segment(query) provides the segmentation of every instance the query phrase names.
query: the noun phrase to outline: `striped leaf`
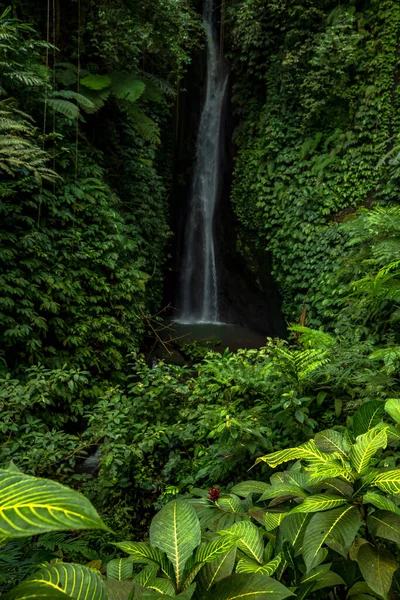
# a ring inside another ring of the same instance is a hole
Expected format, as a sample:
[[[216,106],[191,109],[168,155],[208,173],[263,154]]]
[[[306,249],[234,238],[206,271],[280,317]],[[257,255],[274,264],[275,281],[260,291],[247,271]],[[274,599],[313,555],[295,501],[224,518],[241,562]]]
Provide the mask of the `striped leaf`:
[[[203,591],[207,591],[219,581],[231,575],[234,567],[236,556],[236,548],[234,547],[225,554],[218,557],[215,561],[206,563],[202,568],[196,579],[199,589]]]
[[[274,485],[268,490],[263,493],[260,499],[262,501],[269,499],[282,497],[305,498],[309,495],[302,489],[298,485],[286,483],[279,483],[281,484]]]
[[[240,559],[237,565],[236,569],[236,573],[260,573],[265,575],[272,576],[275,572],[279,566],[282,560],[281,554],[276,557],[276,558],[263,565],[258,564],[257,562],[252,560],[248,558],[244,558]]]
[[[345,458],[347,458],[350,449],[350,445],[346,438],[344,434],[340,432],[335,430],[329,429],[330,430],[325,430],[316,434],[315,438],[315,442],[319,449],[324,452],[331,454],[338,453]]]
[[[204,544],[197,549],[195,556],[195,563],[201,563],[212,562],[221,555],[226,553],[228,551],[235,545],[238,540],[238,538],[234,536],[226,536],[224,535]]]
[[[1,595],[2,600],[71,600],[70,596],[61,590],[41,582],[36,582],[26,581],[15,588],[5,595]]]
[[[345,551],[348,551],[352,544],[360,526],[361,518],[358,509],[353,506],[346,505],[329,511],[315,514],[312,518],[305,531],[303,547],[302,553],[308,572],[315,566],[318,555],[323,546],[332,540]]]
[[[154,565],[150,565],[144,569],[139,573],[135,575],[133,579],[135,583],[142,587],[146,587],[147,583],[151,580],[155,578],[156,578],[158,571],[158,566]]]
[[[80,565],[57,563],[42,569],[29,578],[29,583],[39,583],[42,585],[47,585],[52,591],[56,587],[75,600],[107,600],[106,592],[104,583],[94,571]]]
[[[321,452],[313,439],[298,447],[287,449],[266,455],[257,459],[256,464],[262,461],[267,463],[270,467],[275,468],[281,464],[292,460],[303,459],[310,461],[316,464],[322,464],[330,460],[332,458],[329,454]]]
[[[368,401],[363,404],[356,412],[353,417],[353,430],[356,437],[364,434],[371,430],[382,421],[385,406],[383,402],[377,401]]]
[[[299,513],[311,513],[325,511],[347,503],[347,499],[342,497],[338,497],[337,495],[319,494],[319,495],[310,496],[304,500],[301,504],[291,510],[291,514],[298,512]]]
[[[231,491],[235,494],[245,497],[253,493],[256,494],[262,494],[271,487],[265,482],[255,481],[250,480],[248,481],[242,482],[233,487]]]
[[[115,559],[110,561],[107,565],[107,569],[106,571],[108,579],[120,581],[128,579],[132,577],[133,571],[133,563],[128,559]]]
[[[350,452],[350,460],[352,465],[356,472],[360,475],[364,474],[368,470],[371,460],[376,453],[380,449],[386,448],[387,444],[387,428],[377,426],[366,433],[357,437],[356,443],[352,445]]]
[[[278,540],[280,549],[284,546],[285,542],[289,542],[295,554],[301,553],[305,531],[309,521],[309,515],[305,513],[293,514],[289,513],[280,526]]]
[[[378,475],[373,479],[372,484],[376,486],[385,492],[392,494],[400,494],[400,469],[393,470],[387,471]]]
[[[235,524],[228,529],[217,532],[223,536],[228,536],[235,539],[237,545],[245,554],[259,563],[262,564],[264,547],[262,534],[259,528],[249,521],[242,521]]]
[[[363,496],[363,502],[368,504],[369,503],[378,508],[383,510],[387,510],[400,515],[400,508],[393,502],[386,497],[376,492],[370,491]]]
[[[294,595],[291,591],[279,582],[265,575],[257,574],[243,574],[238,574],[232,575],[219,582],[209,593],[203,596],[203,600],[247,600],[250,598],[253,600],[283,600],[288,597]]]
[[[272,531],[278,527],[282,522],[289,514],[289,512],[266,512],[263,518],[266,531]]]
[[[165,552],[172,564],[174,569],[177,587],[179,588],[183,580],[185,565],[195,549],[201,543],[201,532],[199,520],[193,506],[187,502],[182,500],[169,502],[153,519],[150,529],[150,540],[152,545]]]
[[[160,566],[162,563],[162,555],[160,551],[156,548],[154,548],[147,543],[143,542],[129,542],[123,542],[115,543],[114,545],[123,551],[130,555],[130,559],[132,563],[145,564],[155,564]]]
[[[163,595],[171,596],[175,596],[175,590],[174,586],[170,580],[163,578],[156,578],[158,577],[147,580],[149,581],[146,584],[146,588],[150,589]]]
[[[386,401],[385,406],[385,410],[396,422],[396,423],[400,424],[400,399],[390,399]]]
[[[243,513],[244,509],[243,504],[239,498],[233,494],[232,495],[221,497],[215,504],[222,510],[234,513]]]
[[[0,535],[13,538],[30,536],[52,531],[92,529],[107,529],[92,504],[81,494],[56,482],[29,476],[24,474],[0,470]]]
[[[367,521],[367,526],[369,531],[372,535],[390,540],[400,544],[400,516],[390,511],[382,510],[377,510],[368,516]]]

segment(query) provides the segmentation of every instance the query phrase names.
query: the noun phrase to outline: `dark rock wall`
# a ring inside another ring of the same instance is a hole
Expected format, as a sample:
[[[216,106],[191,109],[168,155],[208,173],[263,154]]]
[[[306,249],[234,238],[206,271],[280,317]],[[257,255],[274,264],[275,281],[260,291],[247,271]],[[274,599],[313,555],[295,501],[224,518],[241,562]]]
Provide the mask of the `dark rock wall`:
[[[242,255],[238,252],[236,236],[237,226],[230,200],[233,168],[236,150],[232,142],[232,135],[235,128],[234,108],[230,100],[231,94],[229,93],[223,125],[225,144],[224,150],[220,200],[216,213],[216,233],[218,241],[217,254],[220,281],[219,298],[221,319],[226,322],[238,324],[269,336],[286,336],[286,329],[281,310],[281,303],[277,288],[270,274],[269,265],[260,264],[257,270],[257,279],[251,272]],[[171,228],[174,234],[171,245],[169,262],[165,280],[165,303],[171,306],[170,314],[174,316],[179,299],[179,271],[183,246],[184,230],[188,204],[190,197],[196,146],[196,139],[205,92],[204,87],[206,64],[205,51],[200,51],[193,56],[192,63],[183,83],[177,112],[175,163],[175,171],[173,191],[171,199]]]

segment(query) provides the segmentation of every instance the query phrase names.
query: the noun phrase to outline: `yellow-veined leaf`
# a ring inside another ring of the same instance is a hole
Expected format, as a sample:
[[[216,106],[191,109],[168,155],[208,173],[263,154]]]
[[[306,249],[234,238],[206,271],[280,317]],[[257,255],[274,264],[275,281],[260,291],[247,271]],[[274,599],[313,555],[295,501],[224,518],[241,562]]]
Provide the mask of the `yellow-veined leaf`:
[[[54,481],[29,476],[24,474],[0,470],[0,534],[5,537],[13,538],[30,536],[57,530],[107,529],[92,504],[81,494]]]

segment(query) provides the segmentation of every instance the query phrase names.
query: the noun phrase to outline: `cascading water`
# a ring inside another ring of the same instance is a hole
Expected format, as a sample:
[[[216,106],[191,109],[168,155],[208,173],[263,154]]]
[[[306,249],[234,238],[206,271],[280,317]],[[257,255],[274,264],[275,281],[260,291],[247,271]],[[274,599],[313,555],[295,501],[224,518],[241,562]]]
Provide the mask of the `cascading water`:
[[[181,276],[181,308],[178,321],[189,323],[219,323],[218,294],[218,268],[216,260],[216,246],[214,216],[220,188],[222,130],[221,126],[229,74],[220,49],[215,16],[215,0],[205,0],[203,17],[207,38],[207,70],[206,97],[201,116],[197,142],[194,177],[185,234]]]

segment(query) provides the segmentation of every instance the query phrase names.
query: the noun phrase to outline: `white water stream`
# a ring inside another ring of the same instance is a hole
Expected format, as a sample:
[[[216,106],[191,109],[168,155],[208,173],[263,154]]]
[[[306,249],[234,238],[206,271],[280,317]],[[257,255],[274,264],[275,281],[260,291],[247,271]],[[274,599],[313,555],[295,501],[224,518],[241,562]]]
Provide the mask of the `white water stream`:
[[[205,0],[203,17],[207,38],[207,68],[206,97],[201,116],[197,141],[194,177],[185,234],[181,278],[181,308],[178,320],[183,323],[219,323],[218,294],[218,267],[216,257],[215,221],[214,216],[220,188],[222,128],[221,126],[228,80],[228,71],[220,51],[220,47],[214,12],[216,0]]]

